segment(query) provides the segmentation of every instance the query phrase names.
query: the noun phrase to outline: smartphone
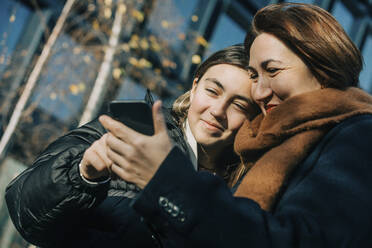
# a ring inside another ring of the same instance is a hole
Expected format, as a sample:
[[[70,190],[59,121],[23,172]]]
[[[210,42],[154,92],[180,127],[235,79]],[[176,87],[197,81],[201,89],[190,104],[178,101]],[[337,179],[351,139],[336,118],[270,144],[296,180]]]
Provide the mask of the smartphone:
[[[109,112],[113,118],[123,123],[127,126],[135,130],[136,131],[146,135],[153,135],[154,133],[152,111],[152,107],[149,103],[144,100],[117,100],[109,102]]]

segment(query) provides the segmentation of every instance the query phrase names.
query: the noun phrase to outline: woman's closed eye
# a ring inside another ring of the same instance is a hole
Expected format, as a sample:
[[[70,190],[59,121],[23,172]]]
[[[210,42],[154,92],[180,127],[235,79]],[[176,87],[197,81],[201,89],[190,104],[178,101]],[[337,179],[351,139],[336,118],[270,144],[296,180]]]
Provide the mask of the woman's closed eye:
[[[257,79],[258,75],[257,73],[250,73],[250,79],[255,80],[253,79]]]
[[[248,106],[247,108],[246,104],[243,104],[239,102],[234,102],[233,105],[239,110],[244,112],[248,112]]]
[[[218,95],[217,91],[215,89],[211,88],[205,88],[205,90],[209,93],[213,95]]]
[[[280,69],[278,68],[272,67],[268,67],[270,68],[266,68],[266,71],[272,75],[277,73]]]

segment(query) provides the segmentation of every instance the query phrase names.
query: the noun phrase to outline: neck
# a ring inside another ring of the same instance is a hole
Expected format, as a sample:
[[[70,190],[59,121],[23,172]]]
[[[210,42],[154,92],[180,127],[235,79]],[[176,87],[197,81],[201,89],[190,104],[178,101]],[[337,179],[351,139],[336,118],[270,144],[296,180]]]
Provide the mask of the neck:
[[[218,175],[224,179],[228,184],[229,182],[232,170],[230,166],[234,165],[238,160],[239,162],[239,158],[234,152],[232,146],[227,148],[223,150],[219,150],[217,151],[213,149],[209,149],[209,151],[202,146],[198,144],[198,171],[207,171],[215,175]]]
[[[232,162],[233,158],[234,157],[230,155],[233,153],[233,148],[227,147],[229,148],[221,149],[216,149],[212,147],[206,147],[199,144],[198,145],[198,164],[207,169],[213,169],[217,170],[218,169],[223,168],[228,164]]]
[[[204,146],[198,144],[197,149],[198,147],[198,164],[205,168],[209,169],[213,169],[216,167],[217,167],[215,162],[219,161],[216,158],[216,152],[212,152],[214,151],[211,149],[207,149],[206,147],[202,147]]]

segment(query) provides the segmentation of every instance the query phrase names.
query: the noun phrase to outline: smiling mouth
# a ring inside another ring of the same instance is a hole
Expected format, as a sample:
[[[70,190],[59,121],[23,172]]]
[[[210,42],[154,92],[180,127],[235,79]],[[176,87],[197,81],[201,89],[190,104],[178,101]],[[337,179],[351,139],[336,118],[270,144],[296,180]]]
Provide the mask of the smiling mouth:
[[[217,124],[213,123],[203,120],[203,121],[206,125],[208,129],[217,130],[221,131],[222,133],[224,130],[225,129],[221,126]]]
[[[268,113],[278,105],[273,104],[269,104],[265,106],[265,109],[267,113]]]

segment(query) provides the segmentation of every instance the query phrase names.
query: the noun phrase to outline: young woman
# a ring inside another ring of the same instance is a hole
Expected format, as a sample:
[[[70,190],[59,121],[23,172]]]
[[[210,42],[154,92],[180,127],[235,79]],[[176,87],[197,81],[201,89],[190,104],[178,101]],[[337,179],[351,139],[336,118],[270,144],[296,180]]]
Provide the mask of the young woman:
[[[127,128],[117,129],[122,125],[105,116],[99,119],[111,134],[106,141],[109,157],[113,162],[112,170],[119,176],[144,188],[133,203],[133,208],[154,227],[165,247],[359,247],[372,247],[372,197],[372,156],[370,150],[370,143],[372,139],[372,97],[356,87],[362,66],[362,59],[360,53],[337,21],[326,11],[316,6],[292,3],[270,5],[257,12],[252,23],[252,31],[247,35],[245,44],[250,56],[250,69],[253,82],[252,95],[261,108],[262,114],[252,121],[246,121],[236,136],[235,147],[248,171],[241,182],[234,196],[221,179],[207,174],[200,174],[190,169],[184,155],[164,137],[165,129],[159,110],[159,103],[153,105],[157,129],[154,136],[146,137]],[[139,180],[144,170],[155,172],[145,180]],[[126,147],[126,152],[118,147],[118,143]],[[164,149],[156,149],[161,145]],[[138,138],[140,142],[133,143]]]
[[[158,237],[152,235],[152,227],[130,207],[130,203],[140,191],[141,183],[137,186],[110,175],[115,167],[107,154],[106,141],[111,138],[97,120],[70,132],[53,143],[38,157],[33,165],[11,182],[6,191],[6,200],[10,215],[17,229],[26,240],[34,244],[45,247],[158,247]],[[166,118],[164,138],[172,144],[177,146],[188,159],[197,161],[189,168],[208,171],[231,185],[238,180],[244,168],[239,166],[239,158],[233,151],[233,141],[238,130],[245,120],[253,117],[260,111],[250,98],[251,84],[250,75],[248,71],[248,61],[243,45],[236,45],[217,52],[211,56],[197,69],[191,90],[179,98],[174,104],[173,110],[164,112]],[[153,172],[149,171],[139,175],[142,180]],[[159,144],[158,149],[167,149]],[[170,212],[175,210],[171,207]]]

